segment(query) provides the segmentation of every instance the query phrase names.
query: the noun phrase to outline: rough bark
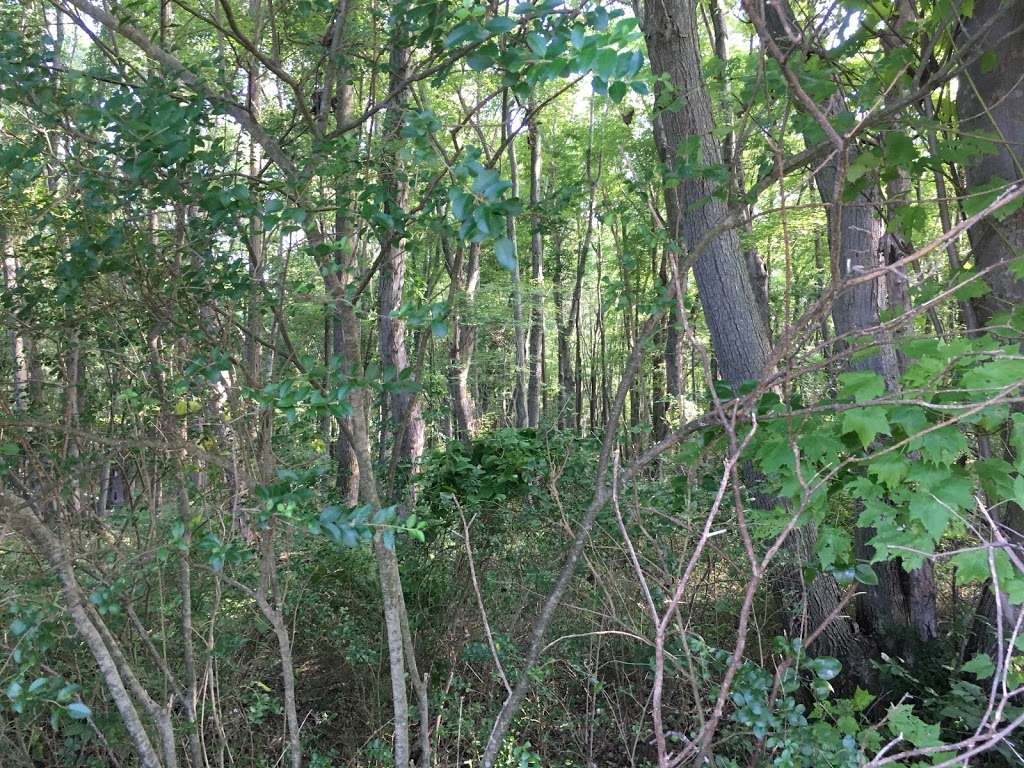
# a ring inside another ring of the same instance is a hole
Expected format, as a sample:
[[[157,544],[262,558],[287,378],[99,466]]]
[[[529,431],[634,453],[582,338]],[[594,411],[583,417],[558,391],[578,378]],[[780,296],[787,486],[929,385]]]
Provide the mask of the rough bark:
[[[960,130],[972,136],[991,136],[990,153],[973,159],[966,168],[968,193],[989,184],[1020,181],[1024,176],[1024,81],[1020,78],[1024,63],[1024,3],[978,0],[971,16],[963,20],[964,48],[975,54],[960,81],[957,104]],[[992,269],[985,279],[992,289],[990,293],[976,301],[973,308],[980,328],[1020,341],[1020,333],[1001,323],[1000,315],[1018,309],[1024,299],[1024,281],[1007,266],[1024,251],[1024,209],[1020,209],[1000,221],[990,217],[970,227],[969,236],[977,270]],[[1011,604],[1003,592],[997,593],[987,586],[976,608],[968,649],[989,651],[995,657],[994,647],[998,636],[1010,637],[1020,609]],[[1003,535],[1014,544],[1024,543],[1024,510],[1010,503],[999,515]],[[988,64],[987,52],[997,52],[995,67]],[[1003,626],[998,626],[1001,613]]]
[[[406,88],[395,96],[384,117],[384,150],[382,176],[387,193],[387,211],[394,221],[393,226],[381,239],[381,257],[379,287],[379,350],[382,367],[386,377],[393,377],[396,382],[410,366],[404,320],[395,316],[402,306],[407,265],[407,254],[403,229],[404,210],[408,201],[409,189],[399,166],[398,145],[408,94]],[[400,460],[413,472],[425,448],[425,425],[419,401],[409,387],[399,386],[387,394],[388,413]],[[388,92],[393,93],[406,83],[410,69],[410,52],[399,38],[404,33],[397,27],[389,59],[390,74]]]
[[[666,189],[666,206],[670,236],[681,245],[691,247],[706,240],[707,246],[694,263],[693,270],[718,366],[724,380],[735,387],[744,381],[758,379],[767,372],[770,349],[769,336],[758,309],[750,274],[734,228],[720,226],[731,218],[724,202],[712,195],[716,187],[710,180],[690,177]],[[683,108],[663,110],[656,116],[655,127],[658,149],[670,175],[675,167],[677,147],[696,136],[705,165],[721,163],[721,148],[713,133],[714,119],[702,72],[693,0],[669,0],[646,4],[643,26],[653,71],[657,75],[667,75],[675,95],[685,95]],[[848,619],[841,615],[830,623],[816,645],[816,652],[837,656],[854,676],[860,679],[867,667],[867,645]],[[808,614],[808,631],[814,629],[837,605],[841,594],[833,578],[822,576],[802,590]],[[801,530],[793,534],[788,550],[800,562],[808,561],[813,550],[813,531]]]
[[[973,160],[967,165],[966,176],[969,193],[991,183],[1019,181],[1024,175],[1024,84],[1020,76],[1024,68],[1024,3],[978,0],[970,17],[963,20],[965,39],[963,47],[974,54],[960,82],[957,103],[960,131],[972,136],[988,136],[992,138],[991,152]],[[1024,302],[1024,280],[1005,267],[1009,261],[1024,250],[1024,209],[1019,209],[1001,221],[989,216],[969,229],[969,238],[978,270],[995,268],[985,279],[993,290],[975,303],[978,319],[983,326],[991,325],[999,313],[1010,311]],[[996,53],[996,65],[991,67],[985,53]]]
[[[329,304],[331,335],[331,352],[338,364],[338,372],[342,380],[361,376],[363,372],[354,366],[355,361],[346,353],[347,344],[346,331],[356,334],[355,346],[359,347],[360,328],[358,323],[347,322],[344,316],[351,303],[347,293],[355,268],[356,253],[349,207],[348,192],[340,183],[335,190],[335,206],[334,237],[338,247],[334,254],[335,273],[339,282],[338,293]],[[340,418],[338,433],[334,446],[337,474],[337,484],[347,505],[353,506],[358,502],[359,488],[359,466],[354,452],[344,432],[352,432],[351,422],[355,415]],[[346,73],[342,72],[338,78],[335,112],[335,124],[340,127],[348,123],[351,117],[354,94],[351,85],[345,82]]]
[[[587,261],[592,245],[594,222],[594,213],[597,182],[600,176],[601,160],[599,156],[595,174],[593,145],[594,131],[594,99],[591,98],[589,110],[588,139],[585,167],[589,188],[584,235],[577,257],[577,264],[569,316],[575,335],[575,427],[577,434],[582,434],[583,394],[582,318],[581,305],[582,290]],[[592,387],[591,414],[594,406]]]
[[[666,190],[666,205],[670,235],[680,247],[692,247],[708,236],[711,240],[693,264],[693,270],[715,352],[723,378],[730,382],[741,382],[759,378],[768,359],[770,346],[766,328],[755,310],[756,300],[735,228],[719,226],[730,218],[725,203],[713,195],[717,186],[710,180],[692,174],[674,187]],[[674,96],[685,96],[685,105],[659,112],[656,121],[656,138],[663,161],[671,173],[676,164],[676,154],[681,143],[696,137],[704,165],[718,165],[721,161],[721,147],[713,133],[714,119],[702,72],[693,3],[689,0],[647,3],[644,28],[652,68],[655,74],[668,74]]]
[[[905,273],[898,269],[883,277],[848,288],[842,282],[889,263],[895,266],[907,250],[905,235],[892,226],[888,232],[879,214],[882,202],[877,183],[872,183],[851,202],[843,199],[844,171],[857,158],[858,148],[851,144],[818,168],[814,179],[825,210],[833,280],[840,289],[832,308],[832,317],[840,347],[848,351],[872,343],[876,349],[871,355],[846,358],[843,363],[848,370],[872,371],[881,376],[889,393],[899,392],[902,365],[892,332],[879,328],[882,311],[910,309]],[[898,559],[873,565],[879,584],[866,586],[856,608],[861,626],[881,649],[912,662],[919,644],[936,639],[938,627],[934,569],[929,562],[908,575]],[[768,27],[783,51],[793,47],[789,31],[799,28],[787,4],[775,2],[767,13]],[[889,221],[897,222],[900,208],[906,205],[910,182],[907,174],[899,172],[888,188]],[[855,551],[859,559],[870,560],[874,549],[868,543],[875,533],[872,529],[857,529],[855,536]],[[820,109],[830,118],[847,110],[847,104],[838,90]],[[904,7],[894,25],[894,35],[909,19]]]
[[[476,328],[474,322],[465,318],[473,304],[480,279],[480,244],[472,243],[469,248],[469,257],[463,265],[464,250],[460,247],[450,257],[450,271],[451,287],[449,295],[450,319],[450,336],[448,382],[450,402],[454,419],[454,438],[463,441],[469,441],[474,435],[474,404],[469,385],[469,373],[476,340]]]
[[[664,341],[665,393],[670,404],[683,396],[684,392],[684,380],[683,361],[681,345],[681,320],[678,316],[678,308],[674,303],[667,314]],[[662,285],[669,285],[666,265],[667,259],[663,257],[659,274],[659,279]]]

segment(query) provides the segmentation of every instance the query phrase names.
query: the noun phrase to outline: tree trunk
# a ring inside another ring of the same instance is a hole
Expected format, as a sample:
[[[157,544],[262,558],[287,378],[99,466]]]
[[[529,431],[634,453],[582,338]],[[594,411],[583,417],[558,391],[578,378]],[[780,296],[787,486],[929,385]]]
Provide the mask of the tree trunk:
[[[977,0],[973,14],[962,21],[968,40],[964,46],[974,56],[960,80],[957,103],[960,130],[972,136],[993,136],[990,152],[973,160],[966,168],[968,191],[972,192],[994,181],[1012,182],[1024,178],[1024,84],[1019,76],[1024,69],[1024,3]],[[1005,266],[1024,250],[1024,209],[1019,209],[1001,221],[989,216],[968,230],[977,270],[995,268],[985,279],[993,290],[976,302],[976,313],[982,326],[990,326],[1000,313],[1012,310],[1024,303],[1024,281]],[[994,66],[989,66],[989,58],[984,53],[996,54]]]
[[[770,346],[767,331],[756,310],[757,303],[735,229],[728,228],[713,237],[694,263],[693,270],[712,342],[723,378],[734,385],[760,377],[769,356]],[[685,94],[686,106],[674,111],[660,111],[656,117],[656,144],[667,166],[674,169],[677,149],[682,141],[697,139],[702,153],[702,162],[709,166],[721,163],[721,148],[713,133],[714,121],[703,77],[692,0],[647,3],[644,25],[652,69],[658,75],[669,75],[674,94]],[[727,220],[729,212],[721,199],[713,196],[717,185],[704,177],[690,177],[665,192],[670,237],[680,246],[693,247]]]
[[[842,159],[835,155],[815,172],[815,182],[826,213],[832,279],[840,290],[831,309],[839,349],[851,350],[864,344],[865,339],[877,346],[878,353],[856,359],[848,356],[843,363],[846,369],[877,372],[889,393],[899,392],[902,366],[892,333],[880,328],[881,314],[886,309],[909,310],[909,297],[905,277],[900,270],[850,288],[843,288],[842,281],[880,268],[889,258],[894,265],[906,251],[906,242],[899,232],[887,232],[877,213],[882,199],[876,182],[871,184],[854,200],[846,202],[841,187],[845,187],[845,169],[857,159],[857,148],[851,145]],[[881,649],[913,663],[920,643],[936,639],[938,626],[934,569],[929,562],[908,575],[897,558],[872,566],[880,583],[865,587],[856,607],[860,624]],[[787,5],[775,4],[768,13],[768,27],[782,50],[792,47],[786,30],[797,25]],[[895,223],[899,206],[906,204],[910,177],[899,173],[889,187],[890,219]],[[855,532],[855,552],[859,559],[870,560],[875,552],[868,543],[874,534],[873,528]],[[821,109],[830,118],[848,110],[839,91]],[[789,18],[779,16],[784,11]]]
[[[666,318],[666,327],[664,333],[664,346],[665,390],[669,407],[684,395],[684,380],[680,330],[682,321],[679,316],[677,303],[673,302]],[[667,258],[663,255],[659,277],[661,284],[667,286],[669,282],[667,267]]]
[[[403,374],[410,367],[405,335],[405,320],[394,316],[402,308],[407,262],[404,231],[404,217],[409,193],[408,186],[399,167],[398,148],[408,94],[404,87],[409,76],[410,54],[398,39],[401,31],[395,30],[396,39],[391,48],[389,63],[390,75],[387,93],[398,91],[386,111],[382,140],[384,144],[382,174],[387,196],[387,211],[393,220],[393,226],[381,240],[381,257],[379,287],[379,352],[385,379],[396,385],[386,396],[391,429],[399,459],[409,472],[414,472],[425,446],[425,425],[419,401],[409,387],[398,385]]]
[[[573,324],[575,336],[575,427],[577,434],[582,435],[583,394],[583,380],[581,302],[583,283],[587,261],[592,243],[594,223],[594,211],[597,183],[600,174],[601,160],[598,160],[598,170],[595,175],[593,164],[594,112],[594,100],[592,96],[589,108],[588,139],[586,158],[586,175],[589,187],[584,237],[577,256],[577,265],[570,312],[570,320]],[[591,413],[594,407],[591,403]]]
[[[335,190],[334,238],[338,246],[334,253],[335,274],[339,283],[336,295],[332,295],[328,307],[331,332],[331,354],[336,360],[341,380],[362,376],[363,371],[347,353],[346,331],[357,334],[354,343],[357,349],[360,345],[360,327],[358,323],[346,322],[344,315],[350,303],[346,293],[356,266],[356,247],[351,240],[353,232],[349,208],[348,192],[340,184]],[[352,433],[352,420],[357,414],[339,418],[338,435],[333,446],[337,471],[337,485],[347,506],[356,506],[359,496],[359,466],[355,453],[345,433]],[[335,108],[335,123],[340,128],[350,121],[354,97],[353,87],[344,81],[346,73],[342,72],[338,78]]]
[[[465,315],[473,303],[480,279],[480,245],[475,243],[470,245],[468,263],[463,264],[463,250],[461,246],[451,256],[449,305],[451,309],[448,382],[449,394],[454,421],[454,438],[465,442],[470,440],[474,433],[474,403],[469,387],[469,372],[476,339],[476,328],[474,324],[465,320]]]
[[[64,601],[79,634],[88,646],[135,749],[144,768],[165,768],[154,747],[111,652],[87,610],[87,602],[77,581],[69,554],[61,540],[31,511],[23,500],[8,494],[0,494],[0,516],[25,538],[35,544],[41,556],[47,561],[61,585]]]
[[[718,229],[730,216],[723,200],[713,195],[717,185],[705,178],[692,176],[665,190],[669,235],[677,244],[692,247],[709,237],[707,248],[697,256],[693,270],[721,376],[733,387],[766,374],[770,351],[769,335],[760,314],[750,274],[734,228]],[[647,3],[643,23],[652,69],[656,75],[667,75],[674,94],[686,96],[685,106],[674,111],[660,111],[655,120],[656,142],[660,155],[671,172],[676,166],[676,149],[688,141],[697,141],[704,165],[715,166],[721,162],[721,147],[714,134],[714,118],[703,78],[693,0],[669,0]],[[850,621],[841,615],[830,622],[815,648],[816,652],[836,656],[856,680],[866,676],[868,646]],[[821,623],[837,606],[841,594],[833,577],[821,576],[803,590],[811,630]],[[800,563],[810,561],[813,551],[813,531],[801,530],[791,535],[788,549]]]
[[[531,319],[529,339],[529,368],[527,410],[528,427],[537,428],[540,423],[544,357],[544,302],[543,241],[541,228],[540,199],[541,167],[541,137],[535,113],[528,121],[528,135],[530,151],[531,256]]]
[[[571,329],[568,323],[572,320],[571,313],[569,318],[565,317],[564,296],[564,268],[562,240],[560,235],[556,235],[554,242],[554,258],[553,297],[555,314],[558,375],[558,400],[556,405],[557,421],[560,429],[567,429],[577,424],[576,409],[576,385],[570,346],[570,337]]]
[[[8,331],[13,372],[12,379],[12,397],[13,409],[18,412],[23,412],[28,408],[29,368],[25,340],[16,327],[16,322],[12,316],[10,327]],[[5,225],[0,225],[0,256],[2,260],[4,288],[7,293],[12,295],[17,288],[18,266],[14,250],[13,239]]]
[[[972,16],[962,21],[967,39],[963,47],[975,56],[960,79],[957,104],[961,131],[972,136],[992,135],[992,144],[987,153],[973,159],[966,169],[968,192],[975,191],[989,183],[1018,181],[1024,176],[1024,83],[1020,76],[1024,63],[1024,3],[977,0]],[[1024,249],[1024,209],[1018,209],[1002,220],[989,217],[970,227],[969,236],[977,270],[993,269],[985,278],[992,291],[974,302],[974,313],[981,328],[1018,342],[1021,334],[1003,322],[1000,316],[1019,308],[1024,299],[1024,280],[1007,267]],[[977,606],[969,648],[992,653],[997,637],[1011,637],[1021,607],[1011,604],[1004,593],[994,594],[991,587],[986,587]],[[1024,510],[1010,502],[999,516],[1004,535],[1014,545],[1024,544]],[[990,66],[988,53],[995,53],[995,66]],[[997,626],[1000,613],[1003,627]]]
[[[512,301],[515,347],[515,372],[513,392],[515,427],[520,429],[526,427],[528,423],[526,374],[527,354],[526,327],[524,323],[522,299],[521,274],[519,265],[516,220],[515,215],[509,215],[506,221],[507,236],[513,247],[512,292]],[[503,94],[502,130],[504,139],[508,141],[507,155],[509,164],[510,194],[511,199],[517,199],[519,195],[518,167],[515,149],[515,139],[513,133],[509,92],[506,88]]]

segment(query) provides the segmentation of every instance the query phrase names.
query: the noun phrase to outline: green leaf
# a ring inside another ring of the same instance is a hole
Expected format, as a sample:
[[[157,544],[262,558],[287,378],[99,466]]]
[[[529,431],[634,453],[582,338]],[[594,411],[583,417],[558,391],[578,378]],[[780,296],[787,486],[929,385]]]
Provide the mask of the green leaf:
[[[373,516],[373,522],[377,525],[387,525],[395,518],[397,511],[397,507],[395,505],[380,508]]]
[[[992,49],[983,54],[980,60],[981,73],[988,74],[995,70],[998,67],[1000,59],[998,53]]]
[[[909,446],[911,450],[919,450],[923,459],[934,464],[949,466],[955,462],[968,448],[966,437],[956,425],[948,425],[941,428],[932,430],[911,441]]]
[[[957,580],[961,583],[973,583],[982,582],[988,579],[990,573],[987,550],[982,548],[958,553],[950,560],[957,570]]]
[[[925,723],[912,713],[912,704],[893,705],[890,709],[887,725],[894,736],[901,736],[919,749],[940,746],[944,743],[939,738],[940,728],[939,724],[930,725]]]
[[[991,677],[995,671],[995,666],[989,655],[985,653],[979,653],[961,667],[963,672],[974,674],[979,679],[985,679]]]
[[[88,719],[91,715],[91,711],[89,707],[80,701],[68,705],[67,710],[70,717],[77,720]]]
[[[852,698],[853,709],[858,712],[865,710],[876,698],[874,695],[858,687],[857,687]]]
[[[886,136],[885,141],[885,153],[887,163],[906,170],[917,157],[917,151],[911,138],[901,133],[893,133]]]
[[[509,271],[514,271],[517,267],[516,248],[514,242],[508,238],[502,238],[495,243],[495,252],[496,258],[500,266]]]
[[[480,26],[474,21],[469,21],[454,28],[448,35],[445,42],[447,47],[455,47],[468,40],[476,38],[481,31]]]
[[[870,171],[878,166],[880,162],[880,158],[875,154],[867,152],[861,152],[849,166],[847,177],[848,182],[852,183],[857,181]]]
[[[841,671],[842,665],[840,661],[836,658],[823,656],[814,658],[807,662],[806,667],[822,680],[828,681],[837,677]]]
[[[890,429],[886,412],[883,408],[876,406],[864,408],[859,408],[848,411],[844,414],[842,426],[843,433],[855,433],[859,438],[863,447],[867,448],[879,434],[891,435]]]
[[[470,55],[466,60],[469,67],[476,72],[481,72],[486,70],[492,66],[494,62],[494,58],[490,53],[478,51]]]
[[[606,81],[611,79],[615,75],[618,63],[618,54],[616,50],[607,46],[599,51],[594,63],[594,71],[597,76]]]
[[[79,685],[72,683],[68,683],[57,692],[56,699],[58,703],[63,704],[70,702],[72,698],[79,690]]]
[[[544,36],[536,32],[532,32],[527,35],[527,43],[532,52],[539,57],[543,57],[547,53],[548,42]]]
[[[877,586],[879,582],[878,576],[872,567],[867,564],[862,563],[855,566],[855,577],[857,581],[868,586]]]
[[[1013,467],[1006,461],[1000,458],[990,458],[975,462],[975,469],[984,490],[990,496],[993,503],[999,503],[1011,499],[1015,494]]]
[[[868,466],[868,473],[876,478],[891,490],[897,487],[907,475],[909,464],[905,458],[897,453],[891,451],[882,454],[870,462]]]
[[[885,391],[885,383],[881,376],[873,372],[867,371],[863,372],[849,372],[841,374],[838,378],[841,384],[839,395],[844,399],[848,398],[860,403],[881,397]]]
[[[973,273],[968,271],[964,275],[959,287],[955,290],[954,295],[958,300],[963,301],[980,298],[991,292],[991,287],[982,279],[974,277]]]
[[[498,34],[506,33],[512,31],[516,26],[516,22],[511,18],[504,16],[496,16],[485,23],[485,28],[489,31]]]
[[[952,506],[929,494],[916,494],[911,500],[909,506],[909,513],[912,518],[918,520],[933,539],[938,540],[945,531],[953,512]]]

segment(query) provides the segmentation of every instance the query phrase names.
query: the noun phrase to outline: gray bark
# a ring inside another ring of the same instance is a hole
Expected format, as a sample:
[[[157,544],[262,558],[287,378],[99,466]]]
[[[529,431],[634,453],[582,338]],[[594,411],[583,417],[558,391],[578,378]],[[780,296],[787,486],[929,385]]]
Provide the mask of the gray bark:
[[[449,304],[451,313],[448,381],[450,402],[454,419],[454,435],[457,440],[468,441],[474,436],[474,404],[469,385],[469,373],[476,340],[476,328],[471,319],[467,321],[466,314],[473,304],[480,279],[480,244],[472,243],[469,248],[468,262],[463,266],[463,248],[459,248],[451,255]]]
[[[972,16],[963,20],[964,32],[968,39],[963,46],[974,54],[960,81],[957,104],[960,130],[970,136],[988,135],[992,137],[991,153],[975,159],[966,167],[968,192],[995,181],[1014,182],[1024,177],[1024,83],[1020,80],[1024,67],[1024,3],[993,0],[977,0]],[[991,293],[979,300],[976,305],[979,323],[989,325],[998,313],[1010,311],[1024,302],[1024,281],[1018,279],[1004,266],[1016,255],[1024,251],[1024,209],[1019,209],[1001,222],[989,216],[968,230],[977,269],[997,268],[984,279],[992,288]],[[997,65],[989,68],[985,52],[997,52]]]
[[[8,332],[13,367],[12,386],[12,403],[15,411],[24,411],[28,408],[29,367],[25,339],[17,329],[13,317]],[[13,240],[7,227],[0,223],[0,256],[2,260],[4,288],[8,293],[12,293],[17,289],[18,265],[14,250]]]
[[[541,229],[540,200],[541,160],[541,138],[537,120],[534,115],[528,122],[528,134],[530,150],[531,255],[531,321],[529,337],[529,364],[527,410],[528,427],[537,428],[540,422],[544,356],[544,306],[543,241]]]
[[[815,183],[825,208],[833,279],[839,290],[831,311],[839,343],[849,351],[867,343],[876,345],[877,351],[869,356],[845,359],[846,369],[873,371],[883,378],[888,392],[899,392],[902,365],[892,334],[879,328],[882,310],[910,308],[905,275],[900,271],[848,288],[842,282],[901,259],[907,246],[900,232],[892,231],[884,236],[886,228],[880,217],[881,197],[877,183],[871,183],[853,202],[843,200],[841,172],[857,159],[857,146],[848,146],[842,159],[838,152],[815,172]],[[856,608],[861,626],[883,650],[913,662],[917,644],[937,638],[938,626],[934,569],[929,563],[907,575],[898,559],[874,565],[879,584],[866,586]],[[791,47],[787,31],[798,28],[786,3],[776,3],[768,13],[769,28],[783,51]],[[889,188],[890,219],[906,201],[910,177],[899,173]],[[858,529],[855,536],[855,550],[859,559],[870,560],[874,552],[868,543],[875,531]],[[838,91],[821,109],[830,118],[848,109],[844,99]],[[789,12],[788,18],[780,18],[779,12]]]
[[[755,308],[757,303],[737,234],[732,226],[715,232],[730,217],[725,202],[711,195],[716,189],[714,182],[698,177],[684,179],[673,189],[666,189],[666,206],[671,236],[680,247],[692,247],[707,237],[711,238],[709,245],[696,259],[693,270],[715,352],[723,378],[733,384],[760,378],[769,357],[770,346],[767,330]],[[720,144],[713,134],[714,119],[702,72],[692,0],[670,0],[647,3],[644,27],[652,68],[655,73],[669,75],[674,95],[685,95],[685,105],[678,109],[661,111],[656,118],[656,138],[663,161],[671,171],[676,165],[676,156],[680,143],[696,136],[704,165],[716,165],[722,161]]]
[[[558,397],[556,408],[558,425],[562,430],[578,424],[573,412],[577,410],[575,400],[576,384],[570,348],[570,319],[565,318],[564,307],[564,264],[561,238],[556,235],[554,246],[553,298],[555,313],[557,362],[558,366]]]
[[[400,230],[409,192],[398,165],[397,149],[408,95],[407,90],[402,90],[387,109],[384,121],[384,165],[382,173],[389,199],[388,212],[395,220],[395,227],[381,239],[381,260],[379,286],[379,349],[382,368],[397,379],[410,365],[405,335],[405,321],[392,315],[401,308],[404,294],[407,257],[404,235]],[[425,444],[425,424],[419,402],[414,393],[405,388],[387,393],[388,411],[400,459],[412,472],[422,455]],[[388,92],[393,93],[408,80],[411,54],[397,39],[391,49],[389,64],[390,74]]]
[[[977,0],[972,17],[964,19],[965,48],[975,55],[960,80],[957,105],[961,131],[973,136],[988,135],[992,137],[991,153],[972,160],[966,169],[968,192],[995,181],[1015,182],[1024,177],[1024,81],[1020,78],[1024,67],[1024,3]],[[993,291],[976,301],[974,310],[980,327],[1019,340],[1019,332],[1000,324],[999,315],[1018,308],[1024,300],[1024,281],[1018,279],[1005,267],[1024,250],[1024,210],[1018,210],[1000,222],[990,217],[974,225],[968,233],[977,269],[994,269],[984,278]],[[997,593],[987,586],[977,606],[967,650],[984,650],[993,654],[997,637],[1010,637],[1019,611],[1002,592]],[[1024,544],[1024,511],[1012,502],[999,516],[1004,535],[1013,544]],[[986,67],[983,53],[998,52],[996,67]],[[1001,612],[1003,627],[998,627]]]
[[[712,195],[716,187],[704,178],[687,178],[665,192],[670,236],[681,245],[692,247],[706,239],[709,245],[696,259],[693,270],[721,376],[733,387],[768,373],[770,346],[768,331],[762,319],[746,261],[734,228],[720,227],[731,217],[724,203]],[[704,164],[713,165],[721,162],[721,148],[713,133],[714,119],[702,72],[693,0],[669,0],[647,3],[643,23],[653,73],[668,76],[675,94],[685,95],[685,104],[681,109],[661,111],[655,118],[657,146],[670,174],[676,165],[676,152],[680,144],[697,136]],[[829,623],[814,651],[838,657],[857,680],[867,674],[867,647],[851,622],[842,615]],[[806,606],[809,626],[803,629],[813,630],[837,605],[841,595],[835,580],[823,575],[809,585],[800,585]],[[795,531],[787,550],[801,563],[809,560],[814,548],[813,530]]]
[[[527,355],[526,328],[524,324],[523,313],[521,279],[518,257],[516,216],[508,216],[506,224],[508,238],[513,245],[512,302],[515,345],[515,373],[513,391],[514,425],[518,428],[526,427],[528,422],[526,373]],[[519,185],[517,159],[515,149],[515,139],[512,133],[511,108],[508,88],[503,95],[502,129],[504,134],[503,138],[508,141],[507,155],[509,167],[510,197],[514,199],[519,197]]]
[[[7,522],[27,540],[35,544],[43,558],[47,560],[61,584],[64,601],[79,634],[85,642],[98,666],[102,678],[120,715],[143,768],[162,768],[163,764],[157,753],[128,691],[117,664],[101,633],[90,617],[82,591],[77,581],[65,546],[22,499],[3,493],[0,497],[0,518]]]

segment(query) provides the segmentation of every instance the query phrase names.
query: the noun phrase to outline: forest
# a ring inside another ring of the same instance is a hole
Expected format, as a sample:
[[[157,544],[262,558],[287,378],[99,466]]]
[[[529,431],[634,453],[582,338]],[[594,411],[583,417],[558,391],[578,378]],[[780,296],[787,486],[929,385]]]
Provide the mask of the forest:
[[[4,768],[983,768],[1024,765],[1024,0],[0,0],[0,765]]]

